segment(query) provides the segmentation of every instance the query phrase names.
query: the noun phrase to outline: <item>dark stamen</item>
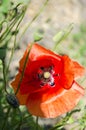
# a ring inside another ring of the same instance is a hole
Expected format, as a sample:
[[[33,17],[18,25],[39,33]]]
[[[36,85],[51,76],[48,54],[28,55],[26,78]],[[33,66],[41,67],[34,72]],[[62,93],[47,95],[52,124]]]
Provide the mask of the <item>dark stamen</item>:
[[[59,72],[58,74],[54,74],[53,76],[60,76]]]
[[[53,68],[53,66],[49,66],[48,70],[51,71]]]
[[[53,66],[48,67],[51,69],[53,69]]]
[[[50,82],[50,86],[54,86],[55,84],[55,82]]]
[[[41,79],[42,78],[42,74],[38,74],[38,78]]]
[[[41,70],[44,70],[44,67],[40,67]]]
[[[44,83],[41,83],[40,85],[41,87],[44,86]]]

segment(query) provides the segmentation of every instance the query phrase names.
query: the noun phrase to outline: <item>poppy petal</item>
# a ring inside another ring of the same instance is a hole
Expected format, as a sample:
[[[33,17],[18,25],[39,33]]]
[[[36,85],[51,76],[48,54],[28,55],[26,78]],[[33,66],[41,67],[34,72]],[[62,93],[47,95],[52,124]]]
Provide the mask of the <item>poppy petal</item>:
[[[71,87],[72,83],[74,79],[78,77],[83,75],[85,71],[84,67],[83,67],[79,64],[77,62],[73,61],[66,55],[65,55],[62,57],[63,61],[63,70],[60,82],[62,86],[66,89],[72,88]]]
[[[28,98],[28,94],[21,94],[21,92],[19,90],[17,94],[16,95],[16,96],[18,100],[20,105],[26,105],[27,100]]]
[[[72,61],[68,56],[65,55],[62,57],[63,61],[63,68],[61,77],[60,82],[61,85],[66,89],[67,89],[71,88],[72,82],[73,84],[74,76],[74,71],[72,70],[73,66],[73,62]]]
[[[73,69],[74,71],[74,77],[76,78],[83,75],[85,72],[84,66],[83,68],[81,65],[74,61],[73,63],[74,67]]]
[[[16,79],[12,81],[11,84],[14,89],[15,93],[18,87],[19,81],[20,83],[21,73],[18,73],[15,78]]]
[[[29,112],[34,115],[37,116],[48,118],[54,118],[71,110],[72,110],[79,101],[82,96],[84,95],[84,91],[83,88],[81,88],[75,81],[72,86],[69,90],[63,89],[65,90],[58,95],[56,95],[56,93],[50,98],[52,99],[47,100],[43,102],[42,103],[42,98],[40,94],[40,98],[36,98],[36,94],[33,101],[33,99],[32,96],[33,98],[34,94],[29,96],[27,102],[27,107]]]
[[[25,105],[28,97],[28,94],[23,94],[23,96],[20,92],[20,90],[19,90],[16,95],[17,98],[19,102],[20,103],[18,104]],[[15,93],[17,91],[18,85],[20,81],[21,75],[21,73],[18,73],[16,76],[14,82],[13,80],[11,84],[14,89]]]
[[[57,59],[58,60],[62,59],[61,58],[61,56],[56,54],[53,52],[47,49],[46,49],[43,47],[35,43],[32,47],[29,57],[29,59],[33,61],[36,60],[40,59],[41,57],[45,58],[45,56],[51,56]]]
[[[56,60],[61,60],[61,56],[56,54],[49,50],[44,48],[44,47],[41,46],[36,43],[34,43],[30,51],[30,53],[28,59],[27,64],[31,62],[32,61],[34,61],[39,60],[44,58],[45,60],[46,56],[48,56],[54,58],[58,59]],[[22,71],[26,57],[28,52],[30,48],[30,44],[29,44],[22,58],[19,63],[20,63],[20,67],[19,67],[21,71]]]

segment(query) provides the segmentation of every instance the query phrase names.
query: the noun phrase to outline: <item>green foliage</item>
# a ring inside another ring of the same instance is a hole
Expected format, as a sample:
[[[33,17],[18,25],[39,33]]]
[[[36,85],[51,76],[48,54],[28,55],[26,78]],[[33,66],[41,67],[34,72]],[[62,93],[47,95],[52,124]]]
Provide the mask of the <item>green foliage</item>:
[[[33,38],[34,36],[34,42],[37,42],[43,39],[44,35],[44,32],[39,29],[40,30],[38,30],[35,32]]]
[[[4,19],[4,18],[7,14],[9,10],[10,6],[10,0],[2,0],[0,3],[0,19]]]
[[[73,114],[77,112],[80,112],[80,109],[76,109],[66,114],[66,116],[59,121],[56,125],[56,126],[50,129],[51,130],[61,130],[62,127],[63,129],[66,124],[70,124],[74,122],[74,121],[72,117]]]
[[[55,43],[56,44],[53,50],[56,50],[58,46],[59,43],[66,39],[68,35],[69,35],[73,28],[73,24],[70,24],[67,28],[57,33],[53,38],[53,40]]]
[[[21,4],[17,4],[16,6],[11,7],[7,13],[5,20],[4,18],[3,20],[0,24],[1,31],[0,36],[0,47],[4,46],[4,45],[9,43],[10,40],[11,42],[11,38],[12,40],[13,36],[16,36],[18,32],[18,29],[19,25],[23,18],[25,13],[26,8],[24,8],[26,7]]]
[[[2,69],[3,65],[2,64],[2,60],[0,58],[0,69]]]
[[[77,33],[73,34],[71,38],[71,43],[69,45],[70,51],[73,52],[72,54],[72,58],[73,57],[80,61],[82,64],[86,66],[86,61],[84,60],[86,56],[86,25],[85,24],[81,24],[80,29]],[[75,52],[71,51],[74,50],[75,50]]]
[[[57,48],[57,49],[54,50],[57,52],[57,53],[70,55],[70,57],[72,57],[74,59],[79,61],[82,65],[86,66],[86,60],[84,60],[86,56],[86,24],[81,24],[80,27],[79,26],[77,30],[76,28],[76,32],[72,33],[71,34],[68,38],[63,41],[63,43],[59,44]]]
[[[4,59],[6,55],[6,51],[7,45],[6,43],[5,45],[2,45],[4,46],[0,48],[0,59]]]

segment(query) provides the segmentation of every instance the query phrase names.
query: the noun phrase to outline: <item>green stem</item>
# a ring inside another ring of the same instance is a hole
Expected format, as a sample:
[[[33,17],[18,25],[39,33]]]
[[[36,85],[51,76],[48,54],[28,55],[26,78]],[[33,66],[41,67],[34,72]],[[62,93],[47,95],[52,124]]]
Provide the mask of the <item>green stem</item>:
[[[5,128],[7,121],[10,111],[11,110],[9,106],[7,113],[6,114],[6,118],[5,116],[4,122],[2,126],[2,129],[0,130],[5,130]]]
[[[24,120],[33,116],[30,114],[28,115],[23,118]]]
[[[56,43],[53,49],[53,51],[56,51],[58,44],[62,42],[64,40],[65,40],[72,30],[73,28],[73,23],[71,23],[65,30],[61,31],[58,33],[57,34],[57,38],[58,38]]]
[[[10,27],[6,27],[8,28],[4,31],[6,32],[2,32],[4,33],[0,36],[0,42],[2,42],[6,37],[12,29],[16,23],[17,21],[18,19],[19,21],[19,17],[22,15],[18,16],[16,16],[12,23],[8,26]]]
[[[0,41],[4,40],[3,39],[3,37],[7,37],[4,35],[9,35],[8,34],[9,33],[11,29],[12,28],[13,28],[16,22],[17,19],[18,21],[20,16],[21,18],[22,12],[20,15],[20,13],[16,15],[15,14],[15,18],[14,16],[10,21],[12,21],[8,23],[10,24],[7,24],[7,28],[6,29],[2,34],[0,37]],[[15,8],[19,6],[20,5],[22,4],[19,3]],[[6,21],[7,22],[5,19],[2,23],[2,24]],[[12,26],[13,27],[11,27],[11,26]],[[6,33],[7,33],[7,34],[6,34]]]
[[[3,73],[4,85],[5,91],[8,95],[8,92],[6,88],[7,84],[6,74],[6,70],[5,61],[4,59],[2,60],[3,66]]]
[[[66,124],[69,119],[69,117],[67,117],[63,118],[60,122],[57,123],[59,124],[55,124],[57,125],[50,129],[51,130],[57,130],[55,129],[60,128],[64,126],[65,124],[66,126]]]
[[[75,126],[70,130],[76,130],[79,126],[80,125],[77,125]]]
[[[24,73],[27,62],[30,51],[32,47],[33,43],[32,43],[28,51],[28,53],[26,57],[23,69],[21,77],[16,91],[15,94],[15,96],[18,92],[20,87],[21,82],[23,78]],[[22,34],[23,36],[29,26],[33,23],[33,22],[40,14],[43,10],[44,8],[47,4],[47,2],[50,0],[46,0],[44,4],[44,5],[40,10],[35,16],[32,20],[27,26]],[[38,116],[36,119],[36,130],[38,130]]]
[[[20,128],[20,127],[23,122],[23,118],[21,110],[18,108],[19,113],[20,117],[20,122],[18,127]]]
[[[65,117],[59,122],[57,123],[59,124],[55,124],[57,125],[50,129],[51,130],[56,130],[56,129],[64,127],[67,123],[72,114],[76,112],[80,112],[80,109],[76,109],[74,110],[69,113],[67,113]]]
[[[36,117],[36,130],[38,130],[38,117]]]
[[[21,19],[21,16],[25,14],[26,10],[26,7],[22,12],[21,14],[17,14],[16,17],[14,17],[10,23],[7,27],[7,28],[0,37],[0,42],[2,42],[10,32],[12,29],[12,27],[13,29],[15,25],[19,19],[20,17]]]
[[[2,62],[3,62],[3,75],[4,83],[5,91],[8,95],[8,92],[6,88],[7,84],[7,79],[6,78],[9,68],[13,55],[13,54],[15,47],[16,41],[16,37],[15,35],[14,46],[12,50],[12,51],[9,62],[7,68],[6,67],[4,58]],[[16,29],[17,29],[22,20],[24,16],[24,13],[22,17],[20,20],[17,25]]]
[[[5,41],[5,40],[10,32],[11,30],[14,26],[16,22],[16,21],[17,20],[13,21],[13,23],[9,25],[9,28],[8,25],[5,31],[4,31],[0,37],[0,47],[4,45],[6,42],[2,42]]]
[[[24,65],[20,79],[17,89],[15,93],[15,96],[17,94],[20,88],[20,85],[22,81],[24,74],[24,73],[26,66],[29,54],[30,54],[30,49],[31,51],[32,45],[35,43],[33,43],[31,44],[26,57]]]
[[[9,68],[13,55],[15,49],[16,43],[16,36],[15,34],[14,44],[12,49],[11,54],[8,65],[6,70],[6,74],[8,72]],[[24,13],[21,18],[17,25],[15,30],[17,30],[23,18],[25,13]]]
[[[48,130],[57,130],[55,129],[60,128],[65,124],[59,124],[50,129]]]
[[[37,11],[37,13],[33,18],[27,25],[24,30],[22,34],[21,35],[21,39],[22,37],[25,33],[26,31],[37,18],[42,12],[47,4],[49,0],[46,0],[43,5],[40,9],[38,13]]]

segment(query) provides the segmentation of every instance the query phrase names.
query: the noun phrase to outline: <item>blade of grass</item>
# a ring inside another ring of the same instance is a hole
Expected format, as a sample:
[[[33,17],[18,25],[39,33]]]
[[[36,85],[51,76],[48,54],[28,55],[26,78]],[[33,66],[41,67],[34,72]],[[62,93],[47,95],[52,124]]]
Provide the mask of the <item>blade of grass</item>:
[[[35,16],[33,18],[26,26],[24,30],[21,35],[21,39],[22,37],[25,33],[26,31],[31,25],[38,17],[42,12],[46,6],[49,0],[46,0],[43,5],[39,10]]]

